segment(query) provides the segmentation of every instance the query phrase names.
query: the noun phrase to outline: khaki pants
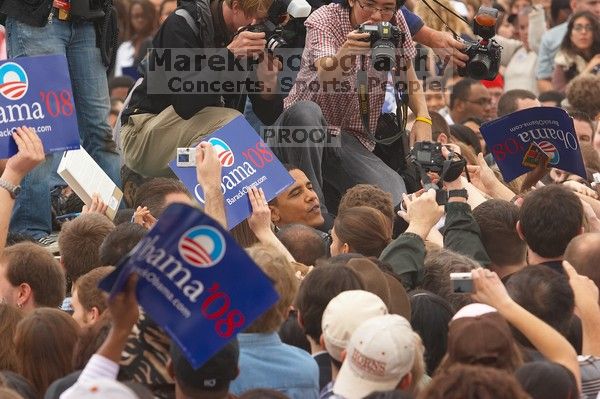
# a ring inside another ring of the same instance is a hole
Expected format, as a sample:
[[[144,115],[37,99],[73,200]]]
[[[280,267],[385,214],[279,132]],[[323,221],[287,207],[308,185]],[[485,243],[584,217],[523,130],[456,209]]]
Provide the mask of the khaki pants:
[[[121,129],[121,135],[123,154],[126,166],[140,174],[147,177],[173,176],[173,172],[169,169],[168,163],[176,158],[176,148],[195,146],[205,136],[220,128],[241,114],[237,110],[220,107],[206,107],[187,120],[182,119],[175,111],[173,107],[169,106],[159,114],[139,114],[130,116],[127,123]]]

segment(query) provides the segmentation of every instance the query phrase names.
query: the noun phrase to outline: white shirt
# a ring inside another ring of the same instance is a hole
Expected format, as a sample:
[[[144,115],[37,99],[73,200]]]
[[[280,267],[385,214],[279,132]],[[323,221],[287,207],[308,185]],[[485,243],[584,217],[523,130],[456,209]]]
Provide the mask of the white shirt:
[[[119,46],[116,54],[114,72],[114,76],[123,76],[123,68],[131,67],[134,65],[135,49],[133,45],[132,41],[125,41]]]
[[[537,95],[539,95],[536,80],[536,76],[537,54],[532,51],[527,51],[523,46],[520,49],[516,51],[505,69],[504,78],[505,81],[504,92],[515,89],[524,89],[532,92]]]

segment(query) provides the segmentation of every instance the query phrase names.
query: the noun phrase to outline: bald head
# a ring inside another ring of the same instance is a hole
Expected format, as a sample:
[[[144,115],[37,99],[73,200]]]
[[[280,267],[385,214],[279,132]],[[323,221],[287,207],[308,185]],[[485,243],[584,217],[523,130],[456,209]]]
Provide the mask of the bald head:
[[[595,282],[596,285],[600,287],[600,269],[598,266],[598,259],[600,259],[600,233],[585,233],[572,239],[567,247],[564,256],[565,260],[569,261],[577,271],[578,273],[586,276]]]
[[[315,264],[316,260],[327,255],[326,246],[320,233],[313,228],[302,224],[291,224],[283,227],[278,233],[277,236],[282,243],[289,251],[296,261],[310,266]]]

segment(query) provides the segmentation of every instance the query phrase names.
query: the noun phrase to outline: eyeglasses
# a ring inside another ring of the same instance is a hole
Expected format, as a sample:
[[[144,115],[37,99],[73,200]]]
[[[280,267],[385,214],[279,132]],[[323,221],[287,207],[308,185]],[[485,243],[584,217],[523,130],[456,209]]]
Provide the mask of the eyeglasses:
[[[572,30],[575,32],[583,32],[581,31],[591,32],[593,29],[592,25],[588,24],[584,25],[580,24],[575,24]]]
[[[474,104],[477,104],[484,107],[493,105],[492,104],[492,100],[488,98],[481,98],[477,100],[470,100],[468,99],[464,101],[469,102]]]
[[[392,7],[386,7],[382,8],[374,7],[376,6],[372,3],[368,3],[364,5],[358,0],[357,1],[357,2],[361,8],[361,9],[366,11],[372,14],[376,12],[380,12],[382,16],[382,17],[387,16],[387,17],[391,16],[396,12],[396,8]]]

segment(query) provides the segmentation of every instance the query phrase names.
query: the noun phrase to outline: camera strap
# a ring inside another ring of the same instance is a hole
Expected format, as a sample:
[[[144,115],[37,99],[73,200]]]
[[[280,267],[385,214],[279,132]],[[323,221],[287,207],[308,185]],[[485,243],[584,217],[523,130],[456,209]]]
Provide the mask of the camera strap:
[[[364,67],[364,56],[361,56],[363,67],[357,73],[357,82],[359,105],[359,110],[363,126],[366,132],[374,142],[384,145],[390,145],[402,137],[405,132],[406,128],[408,112],[408,93],[398,91],[398,83],[401,81],[396,77],[394,73],[391,73],[393,80],[393,91],[397,106],[396,115],[398,130],[394,135],[384,138],[379,138],[371,132],[369,125],[370,119],[369,87],[368,82],[367,72]]]
[[[423,167],[413,157],[412,163],[419,172],[423,186],[426,190],[430,188],[442,188],[443,182],[446,181],[454,181],[465,171],[467,179],[470,183],[470,176],[467,167],[466,159],[461,155],[452,151],[449,152],[448,158],[444,161],[437,185],[433,183],[429,176]],[[460,158],[457,160],[453,159],[456,157]]]
[[[421,0],[432,12],[444,25],[454,36],[456,38],[461,37],[451,28],[450,28],[446,21],[436,12],[426,0]],[[437,0],[431,0],[435,3],[468,25],[470,25],[469,21],[452,9],[443,4]]]

